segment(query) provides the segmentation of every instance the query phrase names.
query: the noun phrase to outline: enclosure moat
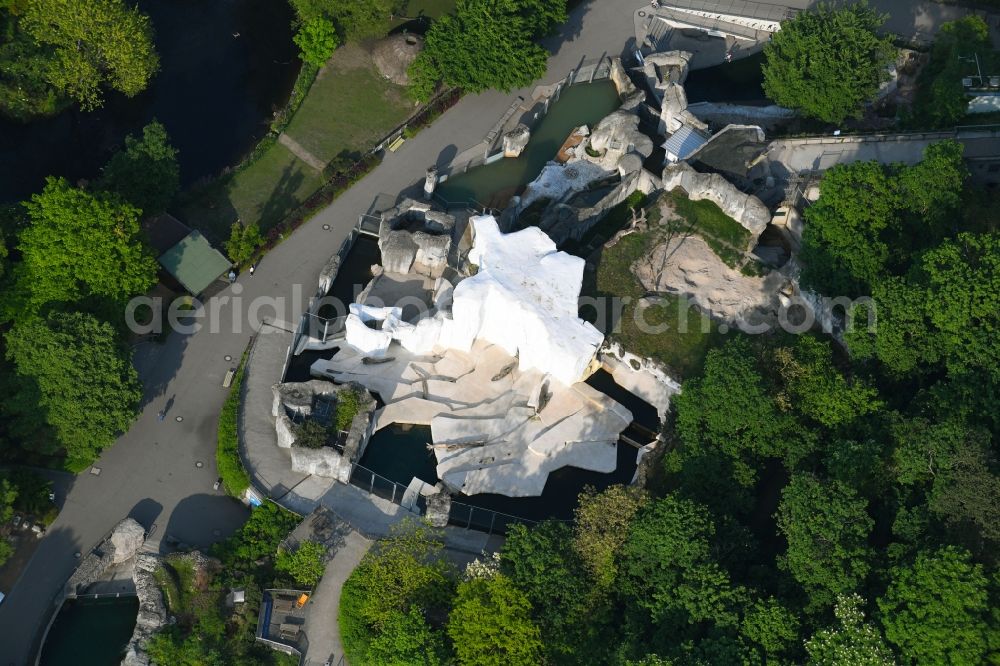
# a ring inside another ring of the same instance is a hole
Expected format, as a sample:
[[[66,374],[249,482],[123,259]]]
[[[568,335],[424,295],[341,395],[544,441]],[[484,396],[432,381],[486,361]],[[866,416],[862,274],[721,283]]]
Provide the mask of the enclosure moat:
[[[518,189],[536,178],[546,163],[554,158],[561,145],[575,128],[584,125],[592,126],[621,105],[615,85],[609,79],[594,82],[570,85],[563,89],[558,100],[552,103],[544,118],[533,128],[529,142],[519,157],[502,159],[496,162],[472,168],[464,173],[456,173],[440,184],[437,193],[440,198],[449,203],[477,203],[500,209]]]

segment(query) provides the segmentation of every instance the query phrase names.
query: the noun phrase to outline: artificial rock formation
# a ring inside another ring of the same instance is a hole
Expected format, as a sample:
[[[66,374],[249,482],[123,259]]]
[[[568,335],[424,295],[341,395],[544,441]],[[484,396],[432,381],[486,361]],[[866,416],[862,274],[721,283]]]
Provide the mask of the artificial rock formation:
[[[753,241],[757,238],[771,220],[770,212],[766,205],[755,196],[743,193],[721,175],[698,172],[685,162],[668,165],[663,171],[662,186],[667,192],[679,186],[692,201],[706,199],[716,204],[727,215],[751,232]]]
[[[516,127],[504,134],[502,142],[503,147],[504,157],[516,158],[521,154],[527,145],[530,139],[530,131],[528,127],[520,122]]]
[[[669,52],[654,53],[644,57],[643,71],[648,84],[660,103],[660,121],[658,130],[662,134],[671,134],[686,125],[702,132],[707,130],[706,124],[688,111],[688,103],[684,86],[693,54],[683,51],[667,51]]]
[[[473,217],[470,221],[475,233],[468,260],[479,267],[477,274],[460,282],[453,290],[450,317],[442,312],[412,324],[402,321],[397,308],[375,308],[354,304],[347,322],[347,344],[369,356],[384,356],[393,340],[399,341],[406,350],[419,354],[432,353],[435,349],[452,348],[468,352],[478,339],[495,344],[519,359],[521,369],[534,369],[551,375],[565,384],[571,384],[585,377],[604,336],[592,326],[578,317],[577,302],[582,283],[584,262],[580,258],[558,251],[552,239],[539,229],[531,227],[512,234],[502,234],[494,217],[488,215]],[[368,321],[381,322],[376,329],[366,325]]]
[[[617,466],[617,440],[632,419],[631,413],[620,404],[582,382],[568,386],[534,369],[520,369],[518,361],[497,345],[478,340],[468,352],[442,348],[433,355],[416,355],[394,344],[385,363],[367,364],[364,357],[348,348],[342,348],[330,359],[315,362],[310,371],[315,375],[359,383],[380,395],[386,406],[376,414],[375,430],[397,423],[430,426],[438,478],[450,491],[468,494],[495,493],[515,497],[540,495],[551,472],[567,465],[607,474]]]
[[[120,564],[134,557],[141,548],[145,540],[145,529],[134,519],[129,518],[120,522],[111,533],[109,540],[112,547],[111,563],[115,565]]]
[[[394,208],[383,212],[379,233],[379,244],[384,271],[406,274],[412,272],[434,278],[440,277],[447,266],[452,241],[451,236],[456,221],[453,216],[432,209],[430,204],[407,198]]]
[[[109,568],[126,562],[135,556],[142,547],[145,537],[145,530],[138,522],[131,518],[125,518],[113,529],[111,534],[90,553],[85,556],[68,581],[66,587],[68,594],[75,594],[83,591],[87,586],[101,578]]]
[[[595,163],[607,170],[617,170],[620,160],[629,153],[638,154],[644,159],[653,153],[654,147],[652,139],[639,129],[639,116],[635,113],[627,110],[619,109],[601,120],[584,143],[590,148],[590,152],[583,148],[577,148],[576,156]],[[591,153],[597,153],[596,158]]]
[[[274,402],[272,408],[279,447],[290,449],[292,471],[329,478],[337,478],[346,482],[350,471],[350,465],[358,459],[370,434],[371,416],[376,403],[360,386],[338,385],[323,380],[311,380],[307,382],[291,382],[273,385]],[[362,394],[358,412],[353,418],[342,452],[330,447],[311,449],[294,445],[296,434],[292,414],[306,419],[312,416],[317,399],[328,399],[335,404],[337,393],[351,389]]]
[[[148,666],[150,662],[145,650],[147,642],[159,629],[168,624],[168,615],[160,588],[153,574],[161,564],[160,558],[154,555],[144,553],[137,557],[133,573],[133,578],[139,603],[139,609],[133,634],[126,648],[126,653],[122,662],[122,666]]]

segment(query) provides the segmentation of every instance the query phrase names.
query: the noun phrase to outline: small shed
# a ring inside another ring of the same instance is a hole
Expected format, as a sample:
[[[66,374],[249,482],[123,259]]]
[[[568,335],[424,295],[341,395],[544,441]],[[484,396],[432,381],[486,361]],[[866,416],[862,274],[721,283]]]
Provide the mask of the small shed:
[[[172,277],[189,293],[194,296],[200,295],[211,283],[231,269],[231,262],[210,244],[199,231],[194,230],[159,257],[158,261],[167,273]]]
[[[144,219],[141,224],[142,231],[148,244],[158,255],[162,255],[192,232],[190,228],[168,213],[164,212],[162,214]]]
[[[665,158],[667,162],[674,163],[688,158],[708,141],[708,137],[696,129],[685,124],[672,133],[662,146],[665,151]]]

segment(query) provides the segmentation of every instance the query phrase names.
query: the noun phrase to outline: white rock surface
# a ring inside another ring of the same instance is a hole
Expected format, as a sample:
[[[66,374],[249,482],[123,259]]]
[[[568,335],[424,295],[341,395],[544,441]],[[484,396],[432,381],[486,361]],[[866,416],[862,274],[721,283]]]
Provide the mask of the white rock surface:
[[[554,242],[540,229],[533,227],[511,234],[502,234],[493,215],[472,217],[475,239],[468,260],[479,267],[477,274],[460,282],[452,291],[451,318],[441,312],[414,325],[401,321],[399,308],[370,308],[353,304],[346,322],[346,339],[349,345],[366,356],[384,358],[393,338],[414,354],[426,354],[442,349],[452,348],[468,352],[478,340],[494,343],[519,360],[521,370],[534,369],[567,385],[583,379],[604,337],[597,329],[577,316],[577,303],[582,283],[584,263],[582,259],[557,250]],[[377,330],[366,325],[367,321],[381,321]]]
[[[572,161],[566,164],[551,162],[544,167],[538,177],[528,185],[520,200],[519,209],[522,210],[538,199],[545,198],[555,201],[562,199],[567,193],[582,191],[589,184],[611,174],[611,172],[592,162],[580,159]]]
[[[340,381],[353,381],[380,393],[386,405],[377,416],[377,429],[397,422],[430,425],[438,464],[438,476],[452,491],[468,493],[498,493],[510,496],[539,496],[550,472],[568,465],[601,472],[611,472],[616,466],[616,444],[621,431],[632,421],[632,414],[621,405],[583,383],[568,385],[537,371],[518,369],[518,361],[497,345],[478,339],[468,353],[448,348],[432,356],[415,355],[394,344],[385,363],[365,364],[362,356],[345,347],[329,360],[315,362],[311,373]]]
[[[290,448],[292,471],[327,478],[339,478],[342,462],[342,456],[336,449],[329,447],[314,449],[298,446]]]
[[[492,342],[518,358],[522,370],[533,369],[552,376],[567,385],[583,379],[604,337],[597,329],[577,316],[579,295],[582,284],[584,260],[557,250],[553,241],[540,229],[531,227],[512,234],[501,234],[493,216],[478,216],[470,219],[476,236],[468,259],[479,267],[478,274],[458,284],[454,291],[451,320],[444,320],[440,346],[469,351],[477,339]]]

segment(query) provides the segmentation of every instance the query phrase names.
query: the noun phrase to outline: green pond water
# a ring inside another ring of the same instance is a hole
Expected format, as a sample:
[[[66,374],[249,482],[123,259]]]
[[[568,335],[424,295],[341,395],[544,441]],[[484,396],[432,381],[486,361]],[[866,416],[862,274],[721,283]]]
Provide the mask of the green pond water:
[[[534,129],[526,148],[518,158],[506,158],[492,164],[476,167],[463,174],[456,174],[439,185],[437,192],[444,200],[453,203],[478,202],[491,207],[502,207],[506,201],[519,187],[532,181],[539,174],[546,163],[554,158],[558,150],[574,128],[584,124],[593,127],[597,122],[620,106],[616,88],[609,79],[592,83],[576,84],[563,89],[559,100],[551,105],[549,111]]]
[[[92,599],[72,599],[65,602],[51,628],[44,644],[40,662],[41,666],[113,666],[120,663],[135,626],[139,604],[136,596],[131,597]]]

